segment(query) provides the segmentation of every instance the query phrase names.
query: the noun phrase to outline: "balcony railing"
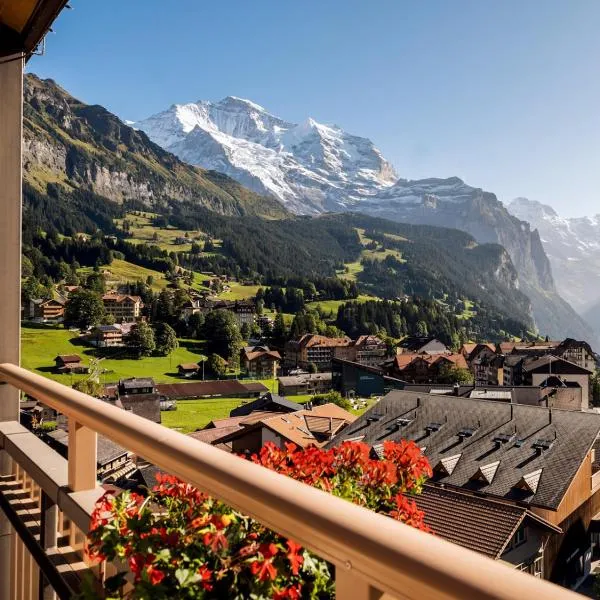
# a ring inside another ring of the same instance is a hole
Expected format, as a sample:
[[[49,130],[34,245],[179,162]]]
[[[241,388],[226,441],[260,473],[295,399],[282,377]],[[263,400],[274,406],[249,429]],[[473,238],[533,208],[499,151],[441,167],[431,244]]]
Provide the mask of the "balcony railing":
[[[12,364],[0,364],[0,381],[12,385],[67,416],[70,428],[68,461],[57,456],[38,439],[15,422],[0,423],[0,448],[7,452],[15,466],[9,475],[2,495],[5,506],[11,489],[20,489],[20,495],[8,508],[15,529],[28,551],[18,548],[9,573],[0,573],[0,579],[11,576],[16,577],[11,598],[22,600],[44,597],[43,585],[38,585],[32,556],[51,585],[60,576],[55,588],[60,598],[67,597],[61,583],[66,575],[51,558],[56,554],[56,535],[67,531],[70,545],[62,554],[82,552],[82,531],[86,531],[94,502],[103,491],[96,484],[96,434],[100,433],[164,470],[181,478],[249,515],[281,534],[293,539],[335,565],[337,597],[342,600],[409,599],[458,599],[511,600],[516,598],[577,599],[574,593],[517,571],[505,565],[293,480],[127,412]],[[75,576],[87,567],[79,558],[79,563],[68,562],[68,575]],[[38,536],[26,527],[32,519],[41,528]],[[95,574],[101,578],[104,573],[96,568]]]

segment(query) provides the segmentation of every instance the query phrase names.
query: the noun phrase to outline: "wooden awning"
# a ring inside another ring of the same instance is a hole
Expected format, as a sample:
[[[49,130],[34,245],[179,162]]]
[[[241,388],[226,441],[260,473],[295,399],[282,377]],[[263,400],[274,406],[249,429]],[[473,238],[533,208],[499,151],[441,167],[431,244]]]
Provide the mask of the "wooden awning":
[[[67,0],[0,0],[0,57],[21,53],[25,53],[28,57],[34,51],[58,15],[67,3]]]

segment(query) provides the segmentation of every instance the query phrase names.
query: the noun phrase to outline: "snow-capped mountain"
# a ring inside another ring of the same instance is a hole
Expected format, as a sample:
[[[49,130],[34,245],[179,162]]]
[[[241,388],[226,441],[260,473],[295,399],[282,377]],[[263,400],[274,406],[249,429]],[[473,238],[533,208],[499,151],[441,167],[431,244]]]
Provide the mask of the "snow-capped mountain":
[[[538,229],[543,246],[551,264],[558,291],[566,299],[582,314],[589,318],[587,311],[600,301],[600,214],[593,217],[565,218],[558,215],[552,207],[524,198],[517,198],[510,203],[508,208],[511,213],[520,219],[528,221],[533,227]],[[600,327],[600,315],[596,315],[595,322]]]
[[[370,140],[349,134],[338,127],[320,124],[310,118],[300,124],[291,123],[268,113],[264,108],[250,101],[230,96],[218,102],[203,101],[172,106],[167,110],[136,123],[135,127],[145,132],[151,140],[173,153],[186,162],[225,173],[257,192],[274,196],[292,211],[299,213],[314,213],[345,210],[363,198],[374,195],[394,183],[398,179],[393,169]]]

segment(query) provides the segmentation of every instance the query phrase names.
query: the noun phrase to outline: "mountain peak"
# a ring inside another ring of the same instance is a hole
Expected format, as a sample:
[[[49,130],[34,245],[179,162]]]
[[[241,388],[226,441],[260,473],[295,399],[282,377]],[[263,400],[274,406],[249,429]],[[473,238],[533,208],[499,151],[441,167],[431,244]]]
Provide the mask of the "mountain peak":
[[[335,126],[323,125],[310,116],[300,124],[284,121],[252,101],[234,96],[228,96],[215,103],[207,101],[182,105],[136,123],[152,140],[186,161],[198,166],[223,172],[257,192],[274,196],[294,212],[307,214],[327,211],[346,210],[365,196],[373,196],[396,181],[397,177],[393,169],[369,139],[352,135]]]
[[[216,103],[216,107],[217,106],[224,108],[228,107],[231,108],[238,108],[246,110],[252,110],[265,113],[266,111],[262,106],[247,99],[235,96],[231,96],[227,96]],[[202,104],[204,102],[199,100],[198,104]]]
[[[536,219],[530,215],[546,216],[554,218],[559,216],[551,206],[542,203],[536,200],[531,200],[525,197],[516,197],[508,206],[509,211],[523,220],[530,221],[535,221]],[[520,217],[521,214],[526,215],[531,218]]]

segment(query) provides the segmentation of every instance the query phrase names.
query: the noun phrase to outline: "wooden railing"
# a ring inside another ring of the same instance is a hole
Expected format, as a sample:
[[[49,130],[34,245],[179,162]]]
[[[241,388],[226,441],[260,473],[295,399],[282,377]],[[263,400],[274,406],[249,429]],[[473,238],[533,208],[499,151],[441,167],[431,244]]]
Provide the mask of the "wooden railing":
[[[61,504],[76,512],[79,500],[80,528],[85,529],[84,516],[96,492],[95,469],[96,434],[100,433],[170,473],[176,475],[243,512],[283,535],[293,539],[335,565],[337,597],[342,600],[374,600],[378,598],[512,600],[516,598],[577,599],[577,595],[560,587],[519,572],[505,565],[310,487],[110,405],[12,364],[0,364],[0,381],[13,385],[68,417],[70,430],[67,489]],[[41,457],[29,456],[31,462]]]

